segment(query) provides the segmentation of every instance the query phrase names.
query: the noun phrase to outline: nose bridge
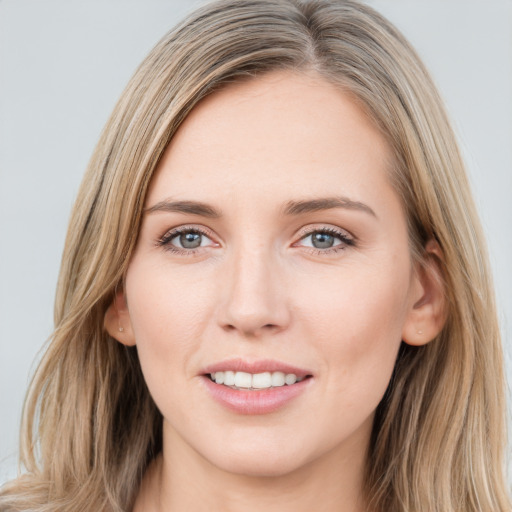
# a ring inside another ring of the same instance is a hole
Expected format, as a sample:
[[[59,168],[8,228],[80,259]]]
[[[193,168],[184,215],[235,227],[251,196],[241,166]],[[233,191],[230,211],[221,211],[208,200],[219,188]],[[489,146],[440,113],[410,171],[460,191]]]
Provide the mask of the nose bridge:
[[[278,331],[283,329],[289,321],[286,299],[282,281],[283,277],[278,259],[270,244],[259,243],[255,244],[253,239],[252,243],[242,243],[232,253],[229,258],[225,291],[225,299],[222,307],[221,322],[224,328],[240,331],[246,335],[257,335],[265,331]]]

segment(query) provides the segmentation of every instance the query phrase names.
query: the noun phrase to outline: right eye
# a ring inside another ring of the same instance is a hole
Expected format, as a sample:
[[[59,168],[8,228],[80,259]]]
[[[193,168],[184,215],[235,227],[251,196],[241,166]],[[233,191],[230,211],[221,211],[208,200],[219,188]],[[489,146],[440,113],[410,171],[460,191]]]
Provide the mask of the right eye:
[[[166,249],[179,254],[193,254],[202,247],[216,246],[218,245],[209,238],[205,232],[197,228],[176,228],[166,233],[158,242],[158,244]]]

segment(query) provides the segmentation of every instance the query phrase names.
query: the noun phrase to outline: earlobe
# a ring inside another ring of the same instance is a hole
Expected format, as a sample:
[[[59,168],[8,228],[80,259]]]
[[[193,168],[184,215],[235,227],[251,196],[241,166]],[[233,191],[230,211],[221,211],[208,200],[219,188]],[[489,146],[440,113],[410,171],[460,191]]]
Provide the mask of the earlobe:
[[[105,328],[111,337],[123,344],[129,346],[133,346],[136,344],[132,329],[131,322],[124,290],[117,290],[111,303],[105,312],[104,321]]]
[[[411,305],[403,329],[402,338],[405,343],[416,346],[424,345],[433,340],[442,330],[446,321],[446,312],[447,306],[442,269],[443,255],[438,243],[432,239],[426,244],[423,264],[418,264],[412,285]]]

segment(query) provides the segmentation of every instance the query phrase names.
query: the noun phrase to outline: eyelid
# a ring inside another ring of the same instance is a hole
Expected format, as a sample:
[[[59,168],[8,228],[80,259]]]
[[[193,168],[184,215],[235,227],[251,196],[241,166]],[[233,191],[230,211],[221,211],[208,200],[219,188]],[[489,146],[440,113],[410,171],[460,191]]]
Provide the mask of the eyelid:
[[[301,228],[297,234],[298,240],[292,244],[292,247],[300,247],[303,249],[316,255],[322,255],[326,256],[335,254],[348,248],[356,245],[356,238],[348,231],[337,226],[322,224],[318,224],[316,225],[309,225]],[[315,233],[324,233],[335,236],[340,240],[340,243],[328,248],[317,248],[301,244],[300,242]]]
[[[356,241],[356,237],[346,229],[334,225],[328,224],[315,224],[309,225],[300,228],[296,235],[298,239],[302,239],[307,236],[313,234],[311,233],[324,232],[329,233],[341,236],[342,238],[349,239],[355,242]]]
[[[183,233],[194,232],[201,234],[213,242],[210,246],[213,247],[221,245],[214,239],[216,238],[210,229],[200,225],[194,224],[189,225],[180,225],[169,229],[160,237],[156,240],[156,245],[172,252],[183,254],[192,255],[198,251],[204,249],[208,246],[202,246],[191,249],[182,248],[175,246],[170,243],[175,237]]]

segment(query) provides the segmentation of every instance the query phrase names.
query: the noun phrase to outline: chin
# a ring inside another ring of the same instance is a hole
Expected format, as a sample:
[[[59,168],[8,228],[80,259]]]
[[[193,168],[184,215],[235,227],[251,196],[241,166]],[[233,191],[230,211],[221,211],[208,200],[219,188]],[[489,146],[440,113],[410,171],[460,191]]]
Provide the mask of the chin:
[[[230,450],[221,454],[213,454],[209,458],[211,463],[219,469],[234,474],[242,476],[265,478],[285,476],[294,472],[306,465],[308,462],[302,449],[299,454],[292,450],[283,450],[282,447],[275,448],[263,447],[258,447],[253,445],[251,450],[240,450],[242,451]]]

